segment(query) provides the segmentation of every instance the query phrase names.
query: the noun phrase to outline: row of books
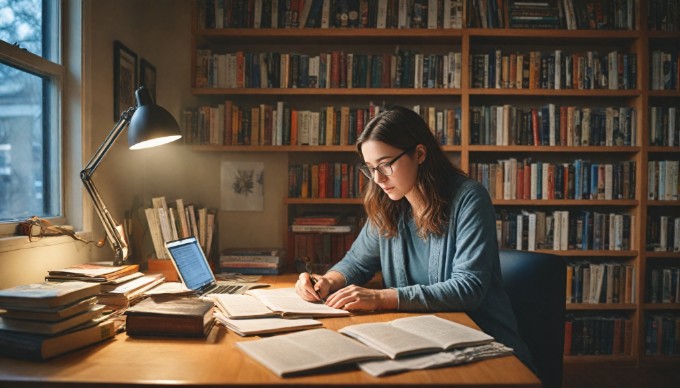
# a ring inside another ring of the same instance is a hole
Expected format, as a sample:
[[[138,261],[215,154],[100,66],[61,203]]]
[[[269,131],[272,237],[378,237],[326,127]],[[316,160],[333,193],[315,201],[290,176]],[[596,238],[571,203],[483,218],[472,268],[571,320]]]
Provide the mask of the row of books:
[[[634,266],[629,264],[613,263],[571,262],[567,264],[566,300],[567,304],[579,303],[592,304],[634,303],[637,285]]]
[[[303,233],[291,233],[289,237],[292,237],[294,250],[294,256],[297,260],[310,261],[313,269],[317,273],[324,273],[340,260],[342,259],[351,246],[356,237],[356,233],[335,233],[305,232]]]
[[[550,89],[554,90],[567,89],[590,89],[629,90],[636,89],[637,81],[637,57],[635,53],[622,53],[614,50],[603,55],[596,51],[587,51],[583,53],[567,53],[560,49],[546,52],[534,51],[527,53],[504,53],[500,48],[491,53],[472,53],[470,61],[471,87],[476,88],[519,89]]]
[[[653,200],[660,200],[675,201],[679,199],[680,184],[678,177],[680,162],[679,160],[650,160],[648,163],[648,199]]]
[[[496,214],[496,231],[499,244],[501,248],[533,251],[537,249],[558,250],[604,250],[617,251],[633,249],[633,234],[635,223],[635,215],[615,213],[603,213],[585,210],[573,212],[562,210],[557,210],[550,212],[536,211],[532,212],[524,211],[520,213],[500,211]]]
[[[322,162],[315,164],[289,165],[288,170],[288,198],[360,198],[368,178],[359,171],[360,164],[356,163],[328,162]]]
[[[649,138],[648,138],[650,146],[680,146],[680,118],[678,115],[678,107],[670,107],[652,106],[650,109],[650,113]]]
[[[334,264],[344,257],[345,253],[349,250],[357,235],[361,226],[361,220],[352,215],[325,214],[305,214],[294,217],[290,225],[289,246],[293,246],[293,257],[297,260],[310,263],[315,272],[323,273]]]
[[[637,142],[637,111],[630,107],[592,107],[560,106],[550,103],[539,107],[520,107],[509,105],[474,106],[470,108],[470,122],[471,144],[490,145],[595,146],[634,146]]]
[[[322,107],[317,111],[291,108],[286,102],[278,101],[275,105],[262,103],[249,108],[236,104],[231,99],[214,106],[205,106],[184,109],[182,117],[182,126],[186,135],[185,143],[190,144],[233,145],[346,145],[353,144],[366,123],[379,112],[380,107],[370,102],[367,108],[354,108],[347,106],[330,106]]]
[[[565,323],[565,338],[564,355],[631,355],[633,334],[632,329],[632,321],[628,317],[616,314],[599,315],[585,314],[568,314]]]
[[[650,89],[655,90],[676,90],[680,89],[680,65],[679,60],[680,52],[670,52],[659,50],[653,50],[651,55],[650,74]]]
[[[492,198],[505,200],[526,199],[536,200],[569,199],[579,200],[586,199],[599,200],[630,199],[635,199],[635,179],[636,163],[632,161],[624,161],[616,163],[601,163],[578,159],[573,163],[559,163],[535,162],[528,158],[520,161],[514,158],[510,158],[493,163],[470,163],[470,177],[479,181],[487,190]]]
[[[152,197],[152,207],[144,209],[155,252],[155,257],[159,259],[169,259],[170,257],[165,246],[166,242],[192,236],[196,236],[203,251],[209,257],[212,250],[216,224],[216,210],[184,203],[184,200],[180,198],[176,200],[174,206],[169,206],[165,197]]]
[[[653,265],[648,268],[647,275],[647,279],[645,296],[648,303],[680,303],[680,267],[668,265]]]
[[[653,356],[658,355],[680,355],[680,316],[675,312],[669,312],[665,313],[650,313],[645,316],[645,337],[644,342],[645,350],[645,354]]]
[[[236,104],[231,99],[214,106],[203,106],[184,109],[182,115],[183,138],[186,144],[232,145],[349,145],[354,143],[368,121],[380,111],[381,107],[370,101],[367,107],[333,106],[320,107],[318,111],[292,108],[285,101],[278,101],[275,105],[263,103],[249,108]],[[431,106],[415,105],[411,108],[423,117],[440,143],[444,145],[457,145],[461,143],[461,107],[441,108]]]
[[[207,49],[198,49],[196,55],[196,64],[195,87],[200,88],[460,88],[462,61],[461,52],[451,52],[435,54],[426,54],[397,47],[392,52],[374,53],[363,53],[340,51],[336,50],[318,55],[292,52],[250,52],[238,51],[231,53],[217,53]]]
[[[285,252],[279,248],[230,248],[225,250],[220,254],[219,267],[221,272],[236,273],[251,275],[276,275],[280,274],[285,263]]]
[[[234,1],[204,0],[199,3],[197,13],[198,25],[204,28],[432,28],[461,28],[463,24],[463,0],[288,0],[242,0]]]
[[[680,217],[676,216],[658,215],[647,215],[646,234],[647,251],[660,252],[680,252]]]
[[[664,31],[680,31],[680,4],[676,2],[664,0],[646,0],[647,7],[648,25],[649,30]]]

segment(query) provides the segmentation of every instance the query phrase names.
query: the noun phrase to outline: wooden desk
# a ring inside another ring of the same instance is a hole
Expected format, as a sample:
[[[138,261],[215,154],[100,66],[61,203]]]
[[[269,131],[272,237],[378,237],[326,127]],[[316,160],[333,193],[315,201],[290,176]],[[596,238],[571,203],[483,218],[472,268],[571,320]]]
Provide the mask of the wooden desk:
[[[0,386],[22,386],[45,384],[52,386],[98,385],[119,386],[127,384],[144,385],[220,385],[243,386],[252,385],[335,386],[396,385],[409,386],[436,385],[456,386],[539,387],[541,383],[514,355],[457,366],[403,373],[391,376],[376,378],[364,373],[354,366],[346,366],[302,376],[280,378],[235,348],[235,342],[253,340],[259,337],[241,337],[220,326],[216,326],[207,339],[182,339],[160,338],[148,339],[132,338],[123,333],[116,336],[113,340],[67,354],[43,363],[16,360],[0,357]],[[326,328],[337,330],[347,325],[369,322],[387,321],[415,314],[401,313],[370,313],[348,317],[320,319]],[[465,313],[437,313],[438,316],[470,326],[477,327]],[[290,286],[293,276],[262,278],[274,286]]]

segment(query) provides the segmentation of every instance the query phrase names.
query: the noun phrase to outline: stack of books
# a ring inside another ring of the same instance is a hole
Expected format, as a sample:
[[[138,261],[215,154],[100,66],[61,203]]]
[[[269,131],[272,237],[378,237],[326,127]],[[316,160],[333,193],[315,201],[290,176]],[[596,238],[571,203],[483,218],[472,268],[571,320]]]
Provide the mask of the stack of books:
[[[129,336],[159,336],[182,337],[206,337],[214,324],[213,309],[214,303],[210,300],[205,300],[193,297],[189,297],[169,295],[157,295],[143,300],[134,306],[126,310],[126,331]]]
[[[22,285],[0,291],[0,345],[0,356],[37,360],[43,360],[110,338],[115,334],[113,321],[104,321],[102,314],[104,307],[98,303],[97,295],[100,291],[100,284],[77,281],[60,283],[50,282]]]
[[[160,284],[164,281],[164,277],[160,274],[145,275],[138,271],[138,265],[133,264],[118,266],[96,263],[85,263],[62,269],[48,271],[48,276],[44,279],[54,282],[66,282],[75,281],[100,284],[100,290],[97,296],[100,303],[107,306],[107,310],[116,310],[127,307],[146,296],[146,292]]]
[[[221,272],[238,273],[252,275],[279,275],[282,269],[282,265],[285,261],[285,256],[283,250],[278,248],[234,248],[223,251],[220,257],[220,268]]]

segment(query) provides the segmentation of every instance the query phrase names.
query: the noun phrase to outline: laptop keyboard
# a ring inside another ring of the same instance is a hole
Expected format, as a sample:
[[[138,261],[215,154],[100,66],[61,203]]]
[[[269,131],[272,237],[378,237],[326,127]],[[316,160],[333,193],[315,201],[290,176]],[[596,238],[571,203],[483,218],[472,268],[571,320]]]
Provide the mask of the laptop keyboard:
[[[238,285],[220,285],[209,291],[209,293],[214,294],[233,294],[238,293],[246,288],[246,286]]]

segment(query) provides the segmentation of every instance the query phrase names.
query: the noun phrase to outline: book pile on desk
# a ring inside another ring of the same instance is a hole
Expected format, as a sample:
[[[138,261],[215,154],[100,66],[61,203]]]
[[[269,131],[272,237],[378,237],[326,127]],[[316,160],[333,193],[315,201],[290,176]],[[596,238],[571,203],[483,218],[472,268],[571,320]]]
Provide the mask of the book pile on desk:
[[[37,360],[43,360],[110,338],[115,334],[114,323],[106,320],[102,315],[104,306],[97,303],[100,290],[100,284],[78,281],[71,282],[47,282],[17,286],[0,291],[0,356]]]
[[[220,272],[237,273],[248,275],[280,275],[285,258],[283,249],[273,248],[233,248],[225,250],[220,254]]]
[[[53,282],[62,282],[79,281],[100,284],[100,291],[97,296],[100,304],[107,305],[107,311],[123,309],[140,300],[146,296],[146,292],[162,283],[165,278],[160,274],[154,274],[146,275],[138,271],[138,265],[132,264],[118,266],[96,263],[85,263],[61,269],[48,271],[45,280]]]

